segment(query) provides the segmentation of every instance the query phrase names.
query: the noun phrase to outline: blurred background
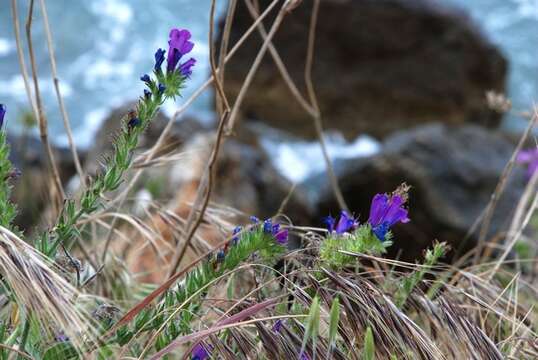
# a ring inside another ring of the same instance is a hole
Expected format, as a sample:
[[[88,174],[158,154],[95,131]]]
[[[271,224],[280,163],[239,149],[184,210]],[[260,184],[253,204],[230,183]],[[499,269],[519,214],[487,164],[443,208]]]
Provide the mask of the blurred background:
[[[469,231],[484,209],[527,121],[520,113],[531,110],[538,91],[538,63],[534,44],[538,43],[538,0],[382,0],[321,0],[312,78],[320,107],[328,150],[348,207],[364,221],[372,194],[391,191],[404,180],[412,187],[410,205],[411,225],[396,229],[403,258],[415,258],[426,245],[435,239],[450,242],[458,252],[472,246],[474,235]],[[55,0],[47,2],[61,87],[76,141],[89,174],[97,171],[100,158],[121,118],[145,88],[139,77],[153,67],[153,54],[158,47],[167,48],[168,30],[174,26],[191,30],[197,65],[181,99],[165,105],[158,120],[147,133],[142,147],[152,145],[169,117],[209,77],[208,48],[209,0],[95,0],[79,1]],[[240,122],[222,152],[214,201],[260,217],[272,216],[287,198],[284,212],[297,224],[322,226],[322,217],[340,210],[327,179],[325,165],[312,120],[293,97],[268,52],[242,105]],[[20,72],[10,7],[7,0],[0,8],[0,101],[8,106],[7,124],[13,148],[13,160],[24,173],[15,192],[23,207],[18,223],[26,229],[38,221],[40,212],[46,207],[46,184],[41,187],[43,157]],[[135,209],[140,207],[140,201],[167,200],[178,213],[186,211],[180,204],[188,202],[209,150],[216,121],[213,90],[208,89],[191,105],[175,125],[168,144],[185,157],[150,170],[133,195]],[[54,90],[41,14],[35,8],[33,34],[40,85],[51,134],[66,186],[76,187],[75,173]],[[311,1],[305,1],[286,17],[274,40],[275,47],[300,91],[306,95],[304,73],[308,31],[312,8]],[[256,31],[227,65],[225,75],[225,92],[234,100],[263,41]],[[522,168],[517,170],[495,213],[491,235],[505,228],[527,181]],[[243,1],[239,0],[229,44],[233,45],[254,21]],[[512,101],[512,112],[497,108],[487,101],[487,91],[503,94]],[[18,1],[22,26],[27,12],[28,1]],[[217,0],[217,15],[221,21],[228,3]],[[267,31],[275,18],[273,14],[263,23]],[[259,12],[271,2],[259,0]]]

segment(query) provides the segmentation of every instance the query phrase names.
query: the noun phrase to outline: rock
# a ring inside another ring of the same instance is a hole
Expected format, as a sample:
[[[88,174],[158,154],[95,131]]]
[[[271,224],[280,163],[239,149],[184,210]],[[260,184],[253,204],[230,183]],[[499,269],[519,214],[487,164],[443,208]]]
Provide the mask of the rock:
[[[261,147],[257,146],[253,136],[249,144],[241,143],[233,139],[227,139],[222,146],[219,155],[210,206],[218,210],[208,210],[206,217],[197,234],[204,240],[194,240],[194,248],[201,249],[198,254],[207,251],[207,246],[215,246],[229,236],[233,225],[248,222],[248,215],[254,215],[262,219],[274,216],[293,185],[279,174]],[[214,131],[194,134],[181,150],[186,156],[173,165],[162,169],[169,173],[158,175],[168,181],[162,186],[174,190],[175,195],[167,207],[170,214],[177,218],[186,219],[195,199],[200,181],[214,143]],[[172,254],[168,249],[174,249],[178,229],[182,229],[182,225],[176,221],[164,220],[162,215],[156,215],[147,223],[156,225],[159,236],[151,246],[145,246],[147,240],[138,235],[131,237],[135,239],[126,252],[122,249],[117,253],[126,253],[126,260],[129,268],[136,273],[146,274],[141,280],[151,282],[161,282]],[[295,223],[305,223],[311,218],[312,210],[300,190],[296,190],[290,198],[283,212],[287,216]],[[198,256],[190,249],[182,263],[185,266]],[[223,232],[224,224],[229,227],[228,232]]]
[[[316,48],[313,69],[313,80],[326,129],[341,130],[349,140],[364,132],[381,139],[393,131],[433,121],[441,121],[452,124],[469,122],[492,126],[498,125],[501,116],[487,108],[485,92],[491,89],[503,93],[508,63],[504,57],[477,29],[465,13],[433,1],[425,0],[322,0],[316,34]],[[296,102],[281,77],[269,53],[267,53],[248,92],[241,110],[245,117],[266,121],[269,125],[287,130],[297,135],[312,138],[315,134],[311,119]],[[308,30],[312,7],[310,1],[303,1],[300,6],[287,15],[273,40],[293,79],[304,94],[304,71]],[[225,89],[231,100],[235,98],[254,59],[262,44],[261,37],[255,32],[226,66]],[[234,44],[253,22],[243,1],[239,1],[237,6],[229,44]],[[264,9],[270,1],[260,0],[260,9]],[[274,17],[264,22],[267,30],[272,23]]]
[[[453,254],[467,250],[476,243],[477,232],[464,244],[463,239],[473,224],[480,216],[488,203],[503,170],[514,150],[515,146],[499,133],[472,125],[454,128],[440,124],[419,127],[393,135],[384,141],[382,153],[366,160],[350,160],[335,164],[344,196],[351,210],[360,215],[360,221],[367,221],[370,203],[374,194],[391,191],[404,181],[412,186],[409,204],[411,222],[394,227],[396,250],[403,250],[402,259],[409,260],[419,258],[423,249],[435,239],[448,242],[454,249]],[[499,202],[491,223],[489,238],[506,229],[526,184],[525,169],[516,167]],[[316,188],[321,194],[317,199],[319,218],[329,213],[336,214],[338,207],[327,184],[323,184],[324,191],[319,191],[319,185],[323,179],[318,178],[306,183],[307,187]]]
[[[10,159],[14,166],[21,171],[21,177],[14,183],[13,196],[13,200],[17,205],[19,209],[19,214],[14,222],[23,230],[28,230],[40,220],[42,213],[49,201],[49,191],[51,185],[47,159],[41,141],[37,138],[29,136],[17,136],[9,133],[8,138],[11,148]],[[76,172],[74,163],[70,149],[66,148],[53,147],[53,151],[60,175],[61,180],[65,184]],[[85,158],[85,153],[79,150],[79,156],[82,162]]]
[[[112,110],[103,122],[88,153],[87,172],[91,174],[99,170],[99,161],[102,161],[104,155],[111,153],[112,147],[113,137],[120,129],[123,117],[127,115],[129,111],[136,108],[136,102],[132,101]],[[172,128],[163,146],[163,151],[172,151],[182,145],[193,133],[208,130],[210,126],[206,126],[196,119],[191,117],[184,117],[174,123]],[[143,134],[139,143],[139,148],[146,149],[154,145],[170,119],[166,115],[159,111],[157,115],[148,128]]]

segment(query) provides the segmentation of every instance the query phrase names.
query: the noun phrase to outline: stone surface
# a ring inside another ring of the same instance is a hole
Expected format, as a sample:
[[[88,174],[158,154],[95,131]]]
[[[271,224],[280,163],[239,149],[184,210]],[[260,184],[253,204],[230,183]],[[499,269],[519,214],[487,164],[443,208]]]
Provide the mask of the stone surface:
[[[11,147],[10,159],[14,166],[21,171],[21,177],[13,182],[14,187],[13,192],[13,200],[17,205],[19,209],[19,214],[15,220],[16,224],[23,230],[27,230],[39,220],[49,200],[50,188],[51,185],[47,159],[41,141],[37,138],[30,136],[17,136],[9,133],[8,140]],[[70,150],[66,148],[53,148],[53,151],[62,182],[67,182],[76,172],[73,159]],[[78,151],[82,162],[85,158],[84,151]]]
[[[215,221],[223,221],[230,226],[247,222],[250,215],[254,215],[262,219],[274,216],[291,189],[292,184],[280,175],[271,162],[252,136],[248,144],[239,142],[233,139],[227,139],[222,146],[216,167],[216,171],[210,206],[205,219],[197,233],[201,237],[193,242],[194,247],[200,249],[199,253],[207,252],[208,246],[213,247],[230,235],[231,226],[228,233],[223,232],[223,226],[215,225]],[[200,181],[214,143],[214,131],[195,134],[180,150],[186,155],[175,164],[165,168],[160,176],[166,180],[165,188],[171,189],[175,192],[167,206],[168,211],[176,217],[186,219],[195,199]],[[151,282],[159,282],[164,276],[167,268],[166,264],[171,260],[171,251],[174,247],[178,229],[182,228],[177,221],[163,221],[163,215],[155,215],[148,223],[156,225],[159,236],[153,246],[144,246],[148,242],[139,235],[134,236],[126,256],[127,264],[132,271],[147,274],[141,279]],[[283,212],[294,223],[306,224],[312,216],[312,211],[302,191],[296,190],[290,198]],[[189,250],[182,264],[187,264],[198,256]]]
[[[464,245],[463,240],[467,232],[484,210],[515,147],[510,141],[496,132],[471,125],[455,128],[439,124],[420,127],[393,135],[384,141],[383,150],[379,155],[363,160],[350,160],[336,164],[343,193],[350,209],[360,216],[360,221],[367,221],[370,203],[374,194],[393,191],[400,183],[405,182],[412,186],[409,204],[411,222],[394,227],[396,237],[395,250],[403,250],[403,259],[413,260],[421,255],[422,250],[436,239],[449,242],[454,249],[453,254],[459,249],[463,251],[476,243],[476,232]],[[490,237],[506,229],[527,181],[523,167],[516,167],[491,221]],[[338,207],[324,179],[313,179],[305,185],[311,189],[311,194],[320,193],[316,200],[319,219],[328,212],[337,213]]]
[[[491,88],[502,93],[504,89],[507,66],[505,58],[471,22],[466,14],[437,2],[425,0],[322,0],[317,30],[313,77],[325,128],[341,130],[349,140],[362,132],[381,138],[395,130],[412,127],[426,122],[437,121],[454,124],[471,122],[495,127],[499,122],[501,116],[487,109],[484,93]],[[242,105],[242,113],[245,118],[265,121],[271,126],[279,127],[300,136],[313,138],[315,134],[311,120],[294,99],[281,77],[268,52]],[[299,7],[287,15],[274,39],[274,43],[293,78],[304,93],[304,72],[307,37],[312,5],[310,1],[303,1]],[[256,31],[226,66],[225,88],[231,99],[235,98],[262,43],[261,37]],[[230,44],[234,44],[253,22],[243,1],[239,0],[231,34]],[[259,0],[260,8],[265,8],[270,0]],[[275,16],[264,22],[267,30]]]

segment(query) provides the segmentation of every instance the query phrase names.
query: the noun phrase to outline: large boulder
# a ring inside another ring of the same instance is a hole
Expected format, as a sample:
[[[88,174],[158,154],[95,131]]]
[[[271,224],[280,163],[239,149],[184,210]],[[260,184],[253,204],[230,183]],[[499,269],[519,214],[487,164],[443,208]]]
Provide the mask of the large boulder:
[[[18,206],[19,213],[15,221],[16,225],[23,230],[29,231],[42,217],[43,211],[50,202],[50,190],[52,186],[52,180],[45,151],[41,142],[38,138],[31,136],[8,134],[8,141],[11,147],[10,155],[10,159],[14,167],[21,171],[21,177],[14,181],[13,196],[13,200]],[[76,172],[71,150],[67,148],[57,147],[51,145],[62,183],[66,183]],[[79,149],[79,156],[83,162],[85,158],[85,153]]]
[[[500,115],[489,110],[486,104],[485,91],[492,89],[503,93],[508,64],[500,51],[487,40],[463,12],[429,0],[321,0],[320,15],[316,32],[316,48],[313,69],[313,80],[317,93],[325,128],[341,130],[349,140],[362,132],[381,138],[393,131],[432,121],[441,121],[452,124],[470,122],[493,126],[499,123]],[[265,121],[272,126],[282,128],[304,137],[313,137],[315,133],[312,121],[292,96],[267,52],[244,101],[241,111],[245,117]],[[274,39],[274,43],[290,73],[300,89],[304,91],[304,72],[309,23],[312,10],[311,1],[304,1],[300,6],[287,15]],[[247,72],[262,44],[261,38],[256,32],[245,43],[226,67],[225,90],[232,99],[236,97]],[[253,22],[244,2],[239,0],[233,24],[230,43],[234,44]],[[275,16],[263,22],[268,30]],[[260,9],[264,9],[270,1],[260,0]]]
[[[384,141],[382,152],[372,158],[337,162],[336,166],[342,191],[350,209],[360,216],[361,221],[367,221],[371,198],[377,193],[390,192],[403,182],[411,186],[409,205],[411,222],[394,227],[396,238],[395,250],[403,250],[403,259],[410,260],[420,257],[422,250],[434,240],[447,241],[456,250],[451,254],[461,253],[476,244],[477,231],[464,243],[467,232],[484,211],[498,182],[502,172],[514,150],[515,146],[503,136],[493,131],[471,125],[454,128],[440,124],[432,124],[395,134]],[[525,170],[516,166],[492,219],[488,239],[506,229],[526,183]],[[304,185],[311,190],[311,195],[320,194],[314,199],[318,206],[318,219],[330,212],[337,213],[338,207],[325,180],[320,177],[309,181]]]

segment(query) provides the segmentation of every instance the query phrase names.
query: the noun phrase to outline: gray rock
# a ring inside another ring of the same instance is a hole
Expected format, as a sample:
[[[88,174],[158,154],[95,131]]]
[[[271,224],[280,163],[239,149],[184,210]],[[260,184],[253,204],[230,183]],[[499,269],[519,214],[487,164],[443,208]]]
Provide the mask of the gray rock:
[[[499,133],[476,126],[470,125],[455,128],[439,124],[433,124],[398,133],[386,139],[381,153],[374,157],[357,161],[351,160],[337,163],[336,167],[343,193],[349,207],[359,215],[362,221],[367,221],[371,199],[376,193],[389,192],[405,181],[412,186],[409,203],[411,223],[394,227],[396,238],[396,249],[403,249],[403,259],[412,260],[420,256],[422,250],[436,239],[449,242],[455,250],[465,251],[476,243],[476,232],[466,243],[462,242],[467,232],[482,213],[488,203],[503,170],[514,150],[515,146]],[[525,170],[516,166],[491,222],[489,237],[505,230],[526,184]],[[319,218],[330,212],[337,214],[338,207],[326,182],[322,177],[307,182],[306,187],[317,187],[320,195],[316,200]]]
[[[471,122],[491,126],[497,126],[501,116],[487,109],[485,91],[492,89],[502,93],[505,88],[507,62],[499,50],[482,35],[463,12],[430,0],[322,0],[317,30],[313,77],[325,128],[341,130],[349,140],[364,132],[381,139],[394,131],[434,121],[456,124]],[[313,138],[315,134],[311,119],[297,103],[282,80],[269,52],[263,60],[242,106],[244,118],[265,121],[271,126],[281,128],[303,137]],[[297,86],[304,92],[304,71],[308,31],[312,1],[303,1],[300,6],[287,15],[273,41]],[[226,67],[226,90],[231,99],[235,98],[262,43],[260,36],[256,32],[241,48]],[[253,22],[243,2],[239,0],[232,28],[230,44],[234,44]],[[264,9],[270,1],[260,0],[260,9]],[[270,18],[265,23],[267,30],[274,18]]]

